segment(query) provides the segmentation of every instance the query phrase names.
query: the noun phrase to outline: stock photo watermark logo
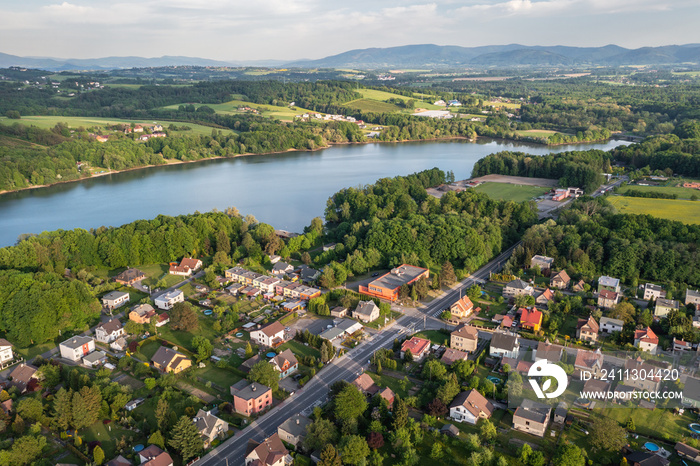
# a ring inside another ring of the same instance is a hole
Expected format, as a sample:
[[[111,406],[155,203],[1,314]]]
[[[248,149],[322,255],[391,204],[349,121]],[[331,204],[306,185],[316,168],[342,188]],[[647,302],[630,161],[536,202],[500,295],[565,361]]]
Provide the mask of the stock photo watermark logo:
[[[531,366],[528,372],[529,381],[537,397],[542,399],[549,398],[555,398],[562,395],[565,391],[568,384],[568,379],[566,373],[563,368],[555,364],[550,363],[546,360],[540,360]],[[552,387],[552,379],[556,380],[556,389],[551,392],[547,391]],[[538,379],[543,379],[541,387]]]

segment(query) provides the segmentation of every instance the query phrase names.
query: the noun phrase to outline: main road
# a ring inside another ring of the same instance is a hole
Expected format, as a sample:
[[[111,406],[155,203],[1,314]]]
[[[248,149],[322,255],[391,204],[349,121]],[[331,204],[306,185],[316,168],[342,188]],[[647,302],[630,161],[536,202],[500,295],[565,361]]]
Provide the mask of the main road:
[[[457,300],[466,288],[477,282],[488,279],[491,272],[498,271],[519,243],[516,243],[484,266],[437,299],[414,312],[408,313],[396,320],[396,324],[384,329],[362,344],[326,366],[301,389],[267,413],[257,419],[244,429],[211,451],[196,462],[196,466],[209,466],[220,465],[231,466],[244,464],[244,458],[249,438],[260,441],[276,432],[278,426],[295,414],[303,412],[310,413],[314,406],[320,405],[327,400],[330,386],[338,380],[353,381],[368,364],[372,354],[379,349],[391,347],[395,338],[399,337],[410,329],[419,330],[427,319],[435,320],[437,315]]]

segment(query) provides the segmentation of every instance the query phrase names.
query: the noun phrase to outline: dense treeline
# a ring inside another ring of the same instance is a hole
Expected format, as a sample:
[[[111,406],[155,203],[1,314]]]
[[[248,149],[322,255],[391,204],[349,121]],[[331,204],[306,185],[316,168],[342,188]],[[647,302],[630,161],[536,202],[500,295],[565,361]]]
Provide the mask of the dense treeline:
[[[459,137],[474,139],[477,135],[476,125],[467,120],[458,118],[450,119],[437,119],[413,116],[408,114],[363,112],[358,110],[352,110],[351,115],[368,123],[385,127],[376,139],[382,141],[397,141]]]
[[[672,194],[660,192],[636,190],[631,189],[624,192],[624,196],[635,197],[649,198],[668,199],[676,199],[678,198],[677,194]]]
[[[683,132],[681,136],[694,136],[681,139],[678,135],[669,135],[650,137],[640,143],[624,147],[618,147],[611,152],[614,160],[632,168],[638,168],[648,167],[652,170],[668,171],[672,174],[677,174],[689,177],[700,177],[700,135],[695,136]]]
[[[561,186],[573,186],[582,188],[587,192],[592,192],[600,186],[604,180],[603,173],[611,173],[611,154],[600,150],[589,150],[587,151],[575,151],[539,156],[533,156],[525,153],[504,151],[484,157],[475,163],[472,173],[473,177],[491,174],[558,179]]]
[[[536,254],[546,255],[555,258],[555,269],[566,268],[572,277],[592,280],[603,274],[619,278],[632,287],[646,280],[669,284],[671,289],[683,290],[687,285],[696,288],[700,285],[700,254],[697,247],[700,242],[700,226],[656,218],[646,215],[632,215],[616,214],[604,199],[593,200],[589,198],[577,201],[572,208],[562,212],[557,223],[551,220],[544,224],[533,226],[523,236],[523,245],[517,248],[506,269],[515,270],[528,264],[531,257]]]
[[[26,347],[32,344],[39,344],[56,338],[60,331],[68,331],[76,329],[83,329],[88,322],[98,316],[101,308],[88,286],[80,281],[67,281],[60,275],[50,272],[33,273],[14,270],[0,270],[0,328],[14,344],[20,347]]]
[[[337,257],[347,253],[345,266],[352,269],[357,264],[363,265],[368,257],[378,257],[380,265],[395,266],[404,262],[424,266],[441,265],[447,260],[460,269],[472,271],[490,259],[506,245],[514,242],[519,234],[537,220],[536,209],[528,204],[493,200],[482,194],[470,191],[459,193],[447,193],[439,200],[427,194],[426,187],[435,186],[445,181],[445,174],[438,168],[405,177],[385,178],[370,186],[343,189],[330,198],[325,212],[328,235],[340,243],[333,254]]]

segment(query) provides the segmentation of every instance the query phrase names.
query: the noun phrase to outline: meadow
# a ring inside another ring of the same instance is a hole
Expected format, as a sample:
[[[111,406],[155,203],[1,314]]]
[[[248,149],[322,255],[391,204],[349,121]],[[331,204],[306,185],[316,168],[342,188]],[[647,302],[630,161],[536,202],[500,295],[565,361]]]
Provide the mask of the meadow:
[[[541,137],[545,138],[557,133],[557,131],[547,130],[519,130],[515,132],[522,136],[537,137]]]
[[[293,121],[295,116],[300,114],[312,112],[310,110],[298,107],[278,106],[254,103],[243,100],[237,99],[220,104],[194,104],[197,108],[204,105],[209,107],[221,114],[238,114],[245,113],[238,110],[241,107],[248,107],[259,110],[261,116],[266,117],[271,116],[283,121]],[[176,109],[181,105],[188,105],[183,103],[163,107],[167,109]],[[245,97],[238,95],[234,97]]]
[[[679,221],[688,224],[700,224],[700,202],[683,200],[675,200],[614,196],[607,199],[619,212],[627,214],[646,214],[661,218]]]
[[[679,199],[690,199],[694,195],[700,197],[700,190],[690,188],[686,188],[674,186],[647,186],[629,185],[618,188],[618,193],[623,194],[631,190],[646,192],[653,192],[673,195],[676,194]]]
[[[536,186],[527,186],[503,183],[487,182],[473,188],[475,191],[484,193],[493,199],[506,200],[511,200],[517,202],[527,201],[540,196],[550,190],[552,188],[548,188]]]

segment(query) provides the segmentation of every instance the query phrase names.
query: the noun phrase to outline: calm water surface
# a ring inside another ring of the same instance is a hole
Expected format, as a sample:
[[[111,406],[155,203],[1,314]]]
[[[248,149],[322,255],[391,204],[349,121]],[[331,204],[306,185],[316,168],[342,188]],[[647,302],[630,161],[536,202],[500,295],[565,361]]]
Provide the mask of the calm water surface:
[[[38,233],[47,230],[117,226],[139,219],[150,219],[160,214],[176,215],[236,206],[242,214],[249,214],[280,229],[299,232],[316,216],[322,217],[328,198],[342,188],[372,183],[379,178],[403,175],[435,167],[445,170],[453,170],[457,180],[470,177],[474,163],[485,155],[504,150],[516,150],[538,155],[569,150],[608,149],[628,142],[610,141],[606,143],[551,147],[519,144],[514,142],[481,140],[475,143],[456,141],[335,146],[321,151],[252,156],[150,168],[48,187],[0,195],[0,247],[14,244],[19,234]]]

